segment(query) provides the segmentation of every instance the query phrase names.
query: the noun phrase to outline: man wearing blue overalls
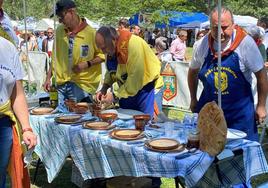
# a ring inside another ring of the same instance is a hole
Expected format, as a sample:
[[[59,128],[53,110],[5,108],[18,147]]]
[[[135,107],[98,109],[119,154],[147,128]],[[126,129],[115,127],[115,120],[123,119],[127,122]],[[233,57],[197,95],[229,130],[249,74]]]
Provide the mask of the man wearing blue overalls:
[[[228,9],[222,6],[221,15],[221,30],[222,60],[221,77],[222,107],[228,128],[238,129],[247,133],[247,139],[251,140],[258,141],[257,122],[262,123],[266,117],[266,111],[265,106],[268,88],[267,77],[262,57],[253,39],[241,28],[235,25],[233,19],[233,13]],[[188,85],[190,90],[191,100],[190,108],[194,112],[199,112],[204,105],[208,102],[218,100],[218,64],[217,51],[218,43],[217,39],[218,15],[217,7],[212,10],[210,17],[210,22],[211,32],[200,41],[193,55],[188,74]],[[254,108],[254,104],[251,87],[252,77],[252,73],[254,73],[257,79],[258,100],[256,110]],[[196,96],[197,90],[198,78],[202,81],[204,88],[198,101]]]

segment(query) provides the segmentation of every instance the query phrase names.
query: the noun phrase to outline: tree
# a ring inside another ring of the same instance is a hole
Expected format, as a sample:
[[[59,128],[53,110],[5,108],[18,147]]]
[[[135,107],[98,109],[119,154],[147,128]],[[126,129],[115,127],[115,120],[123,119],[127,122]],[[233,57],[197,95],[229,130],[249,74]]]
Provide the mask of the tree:
[[[87,17],[90,19],[100,21],[105,24],[117,24],[117,21],[122,17],[131,17],[133,14],[141,12],[146,13],[150,13],[152,16],[152,20],[155,21],[167,22],[169,15],[164,17],[159,15],[161,11],[185,11],[204,12],[209,14],[210,9],[217,4],[217,0],[104,0],[75,0],[79,14]],[[246,0],[223,0],[223,5],[227,5],[233,10],[235,14],[246,15],[258,17],[264,16],[268,16],[268,8],[266,5],[268,4],[268,0],[260,0],[256,1]],[[25,0],[27,5],[27,16],[33,16],[38,19],[49,16],[53,9],[53,0]],[[23,5],[22,0],[4,0],[4,8],[6,12],[10,15],[12,19],[23,19]]]
[[[242,15],[246,15],[253,16],[259,18],[265,16],[267,17],[268,15],[268,10],[267,3],[268,5],[268,0],[260,0],[256,1],[244,0],[240,0],[234,1],[230,0],[226,0],[226,1],[225,5],[229,7],[233,10],[234,14]]]

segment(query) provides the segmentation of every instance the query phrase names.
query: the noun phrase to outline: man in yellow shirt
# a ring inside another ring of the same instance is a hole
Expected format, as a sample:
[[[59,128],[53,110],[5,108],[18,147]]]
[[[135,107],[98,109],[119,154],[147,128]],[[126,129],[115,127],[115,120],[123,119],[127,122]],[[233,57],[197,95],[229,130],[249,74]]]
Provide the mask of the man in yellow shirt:
[[[56,14],[62,24],[57,27],[56,34],[56,53],[53,49],[52,56],[52,63],[45,82],[44,87],[47,92],[50,88],[50,81],[52,74],[56,74],[55,78],[56,78],[57,87],[59,96],[58,97],[60,107],[64,107],[64,99],[72,99],[78,102],[85,99],[88,103],[92,101],[92,94],[95,93],[101,79],[101,67],[100,63],[104,60],[104,56],[95,44],[95,30],[87,24],[85,19],[79,17],[76,11],[76,4],[71,0],[59,0],[56,4]]]
[[[117,31],[113,28],[104,26],[97,31],[96,38],[96,44],[107,56],[106,64],[107,70],[102,89],[97,93],[96,98],[99,101],[106,103],[112,103],[117,97],[119,100],[119,104],[121,108],[138,110],[151,115],[153,118],[154,110],[154,88],[158,88],[162,87],[163,83],[162,77],[160,75],[161,64],[157,57],[147,43],[141,38],[131,33],[130,31],[121,29]],[[152,181],[152,188],[159,188],[161,183],[160,177],[151,177]],[[108,87],[112,89],[112,92],[107,92]]]
[[[96,44],[107,56],[107,71],[102,89],[96,96],[97,100],[107,103],[112,103],[117,97],[119,100],[119,104],[121,108],[127,108],[141,111],[152,116],[154,112],[154,88],[162,85],[162,79],[160,75],[160,69],[161,67],[160,62],[147,43],[141,38],[132,34],[127,30],[119,30],[117,34],[115,29],[111,27],[102,27],[97,31],[96,38]],[[107,89],[111,87],[113,92],[107,94]]]

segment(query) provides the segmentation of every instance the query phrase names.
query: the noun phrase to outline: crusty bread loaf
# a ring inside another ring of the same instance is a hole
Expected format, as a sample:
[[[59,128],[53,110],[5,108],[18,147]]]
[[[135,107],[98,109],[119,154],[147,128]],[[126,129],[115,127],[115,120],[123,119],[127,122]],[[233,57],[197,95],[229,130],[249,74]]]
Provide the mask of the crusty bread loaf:
[[[224,149],[226,141],[227,133],[227,126],[225,118],[223,112],[218,106],[215,102],[209,102],[202,108],[199,114],[198,119],[198,127],[200,134],[200,149],[208,153],[212,156],[216,156],[218,154]]]

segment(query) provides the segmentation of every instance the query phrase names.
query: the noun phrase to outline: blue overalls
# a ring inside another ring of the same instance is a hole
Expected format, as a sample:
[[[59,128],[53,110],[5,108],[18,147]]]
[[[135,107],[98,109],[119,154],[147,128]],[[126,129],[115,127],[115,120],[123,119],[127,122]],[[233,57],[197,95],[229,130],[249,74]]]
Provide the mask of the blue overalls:
[[[137,110],[142,112],[146,114],[150,114],[152,118],[154,114],[154,88],[155,84],[153,83],[156,81],[153,81],[147,84],[140,90],[138,92],[135,96],[131,96],[127,98],[122,98],[119,100],[119,104],[120,108]],[[116,57],[113,57],[109,59],[108,58],[106,63],[107,69],[110,73],[111,79],[112,77],[113,82],[116,82],[115,73],[116,75],[117,65],[117,61]],[[121,77],[125,82],[127,78],[127,74],[121,76]]]
[[[233,51],[228,55],[222,57],[222,72],[221,77],[222,83],[221,87],[222,95],[222,107],[227,124],[228,128],[237,129],[247,133],[247,139],[251,140],[258,141],[257,124],[256,126],[255,116],[254,103],[250,84],[245,78],[241,70],[240,70],[238,54]],[[204,88],[201,95],[197,105],[196,112],[199,112],[204,105],[208,102],[213,101],[218,101],[218,72],[217,57],[215,59],[209,48],[208,54],[202,67],[198,75],[199,79],[202,81]]]

